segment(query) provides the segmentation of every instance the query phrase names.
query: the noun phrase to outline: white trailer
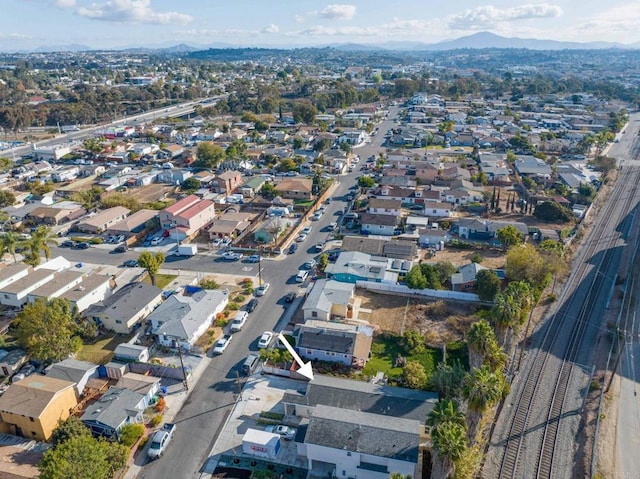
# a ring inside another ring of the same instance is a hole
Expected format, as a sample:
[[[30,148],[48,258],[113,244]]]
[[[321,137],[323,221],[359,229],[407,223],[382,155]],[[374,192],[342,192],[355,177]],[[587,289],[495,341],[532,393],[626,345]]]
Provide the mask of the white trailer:
[[[242,440],[243,453],[268,459],[275,459],[280,449],[280,435],[256,429],[248,429],[245,433]]]
[[[194,256],[198,251],[197,245],[195,244],[182,244],[178,246],[178,247],[175,254],[178,256]]]

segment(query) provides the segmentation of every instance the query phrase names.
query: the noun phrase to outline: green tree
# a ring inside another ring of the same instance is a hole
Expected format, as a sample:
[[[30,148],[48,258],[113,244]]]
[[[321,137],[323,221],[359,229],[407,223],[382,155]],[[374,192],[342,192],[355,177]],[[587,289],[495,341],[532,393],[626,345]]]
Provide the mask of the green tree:
[[[571,222],[574,218],[573,213],[567,208],[553,201],[546,201],[541,204],[537,205],[534,212],[534,216],[538,219],[542,221],[566,223]]]
[[[501,286],[501,281],[495,272],[491,270],[486,269],[478,272],[476,276],[476,281],[475,288],[479,298],[483,301],[492,302],[496,295],[500,290]]]
[[[468,410],[467,415],[468,437],[473,440],[475,438],[482,415],[487,409],[495,405],[502,397],[505,390],[505,380],[503,376],[500,372],[494,372],[487,366],[482,366],[475,369],[469,374],[465,378],[463,382],[462,395],[466,402]]]
[[[16,202],[16,198],[14,193],[8,190],[0,190],[0,207],[12,206]]]
[[[522,234],[514,225],[508,225],[504,227],[497,230],[496,235],[498,239],[502,244],[504,250],[506,251],[510,246],[521,244],[523,241]]]
[[[14,262],[17,262],[16,255],[16,250],[17,246],[21,244],[14,232],[10,231],[4,234],[0,239],[0,251],[2,251],[2,256],[5,253],[11,254],[13,258]]]
[[[405,365],[403,369],[403,378],[404,382],[409,388],[414,389],[424,389],[427,384],[427,375],[424,366],[417,361],[408,361]]]
[[[460,396],[460,388],[465,374],[465,370],[459,362],[455,362],[451,364],[440,362],[436,367],[429,380],[431,388],[438,393],[439,398],[454,398]]]
[[[197,160],[194,164],[194,166],[214,169],[225,159],[226,155],[225,150],[221,147],[210,142],[205,142],[198,143],[196,154]]]
[[[40,299],[30,304],[26,304],[18,314],[12,326],[18,343],[27,350],[31,358],[41,361],[61,360],[67,357],[71,353],[76,351],[83,344],[79,336],[82,332],[81,323],[77,309],[68,300],[60,298],[54,298],[50,300]]]
[[[407,355],[418,355],[424,352],[426,348],[426,343],[425,336],[418,331],[414,330],[407,330],[403,337],[403,342]]]
[[[313,123],[318,112],[317,108],[309,101],[296,101],[293,106],[293,117],[295,122],[298,123],[312,124]]]
[[[182,191],[186,193],[190,194],[195,192],[202,187],[201,181],[194,177],[191,177],[184,180],[180,186]]]
[[[295,162],[292,158],[286,158],[282,160],[281,161],[277,166],[277,170],[282,172],[286,172],[295,170],[297,166]]]
[[[328,254],[324,253],[319,257],[318,262],[318,267],[319,271],[324,272],[329,263],[329,259]]]
[[[488,355],[492,354],[497,344],[495,333],[489,323],[486,320],[482,319],[471,324],[466,336],[469,355],[469,364],[472,369],[477,368],[483,365]]]
[[[427,286],[427,281],[422,272],[420,265],[414,265],[405,277],[405,284],[411,289],[425,289]]]
[[[550,273],[549,266],[539,251],[532,244],[524,244],[524,245],[509,249],[506,256],[506,276],[511,281],[526,281],[535,288],[539,288],[545,284],[549,279]]]
[[[125,466],[130,450],[123,445],[108,442],[104,440],[82,435],[72,438],[45,452],[42,462],[38,466],[40,470],[40,479],[67,479],[71,478],[84,479],[111,479],[116,471]]]
[[[511,334],[513,330],[520,322],[520,318],[522,314],[522,309],[520,304],[517,299],[510,295],[503,292],[496,295],[491,313],[491,319],[497,335],[505,351],[509,352],[511,348],[510,344]]]
[[[262,186],[260,190],[260,195],[268,199],[272,199],[280,195],[280,193],[271,182],[265,182]]]
[[[136,423],[131,423],[123,426],[119,433],[120,443],[129,448],[133,446],[136,442],[144,433],[145,429],[144,425]]]
[[[321,138],[317,140],[316,140],[313,147],[313,150],[320,153],[330,148],[332,143],[331,139],[325,138]]]
[[[40,253],[44,253],[46,259],[49,260],[51,255],[50,245],[58,245],[57,236],[49,227],[43,226],[39,226],[33,234],[30,239],[25,242],[26,250],[23,254],[24,258],[24,262],[34,267],[40,264],[41,260]]]
[[[437,478],[446,478],[450,477],[455,467],[455,463],[462,458],[467,449],[467,439],[464,426],[454,422],[444,422],[433,429],[431,435],[433,447],[433,460],[432,477]]]
[[[447,422],[452,422],[464,427],[466,425],[465,420],[465,414],[461,411],[457,401],[450,399],[442,399],[437,402],[429,413],[426,420],[426,425],[434,428]]]
[[[375,186],[375,181],[372,177],[368,176],[362,176],[358,178],[357,183],[358,185],[362,190],[371,188]]]
[[[88,211],[93,209],[99,206],[101,201],[102,194],[104,193],[104,189],[98,186],[93,186],[87,190],[79,191],[72,194],[70,199],[82,205]]]
[[[156,276],[161,267],[165,260],[165,256],[162,252],[152,253],[149,251],[143,251],[140,255],[138,259],[138,264],[145,269],[149,275],[152,285],[156,286]]]
[[[59,419],[57,427],[53,431],[51,439],[51,442],[55,448],[62,443],[67,441],[76,437],[91,436],[91,432],[89,428],[82,423],[79,418],[70,415],[65,421]]]

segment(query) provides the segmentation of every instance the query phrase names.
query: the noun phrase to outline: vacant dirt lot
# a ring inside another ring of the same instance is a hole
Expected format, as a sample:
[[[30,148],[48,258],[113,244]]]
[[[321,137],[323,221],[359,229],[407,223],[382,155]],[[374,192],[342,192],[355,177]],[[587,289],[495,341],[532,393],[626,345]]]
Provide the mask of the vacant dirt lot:
[[[476,305],[438,300],[434,301],[379,294],[358,289],[357,295],[362,298],[361,309],[359,319],[365,320],[378,328],[380,332],[385,331],[400,334],[411,329],[418,330],[426,336],[428,343],[439,344],[443,342],[462,340],[464,333],[472,322],[476,320],[475,313],[478,309]]]
[[[153,184],[137,188],[130,188],[126,195],[133,197],[141,203],[148,203],[162,200],[175,189],[173,186],[161,184]]]
[[[447,261],[457,266],[462,266],[471,262],[472,256],[477,253],[481,255],[483,259],[481,265],[491,269],[503,269],[505,265],[505,257],[504,252],[497,250],[470,250],[444,249],[446,250],[436,252],[435,256],[431,256],[425,252],[424,261],[430,263]]]

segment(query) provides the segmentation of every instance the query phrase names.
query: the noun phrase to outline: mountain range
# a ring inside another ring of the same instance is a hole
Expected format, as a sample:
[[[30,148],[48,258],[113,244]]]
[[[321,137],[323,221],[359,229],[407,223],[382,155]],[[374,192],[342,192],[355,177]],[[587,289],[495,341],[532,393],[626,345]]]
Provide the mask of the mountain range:
[[[403,51],[438,51],[462,49],[518,49],[541,50],[577,50],[600,49],[640,49],[640,43],[626,44],[602,41],[598,42],[572,42],[540,39],[509,37],[505,37],[488,32],[479,32],[473,34],[436,43],[428,43],[412,41],[396,41],[374,44],[345,43],[308,46],[308,48],[327,47],[345,51],[372,51],[376,50]],[[189,53],[195,51],[210,49],[225,49],[240,48],[236,45],[221,42],[207,45],[189,45],[184,43],[175,45],[135,46],[117,49],[125,51],[172,54]],[[69,52],[90,51],[95,49],[86,45],[73,44],[57,46],[39,47],[33,52],[71,51]],[[304,48],[299,46],[265,45],[257,48],[269,48],[286,50],[292,48]]]

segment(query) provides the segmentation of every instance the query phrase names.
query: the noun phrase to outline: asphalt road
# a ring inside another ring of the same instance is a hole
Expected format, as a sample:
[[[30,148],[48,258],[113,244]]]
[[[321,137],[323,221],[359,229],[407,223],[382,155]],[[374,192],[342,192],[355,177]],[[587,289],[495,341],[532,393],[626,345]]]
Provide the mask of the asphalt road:
[[[289,291],[302,291],[295,279],[295,274],[304,262],[319,255],[311,250],[317,242],[325,240],[328,234],[326,227],[338,218],[335,213],[347,205],[344,198],[360,173],[357,168],[353,173],[342,175],[325,214],[317,221],[310,221],[313,228],[307,239],[300,246],[296,253],[277,261],[263,260],[263,280],[272,284],[265,296],[259,299],[259,305],[250,317],[242,331],[234,334],[234,339],[229,348],[223,355],[214,358],[191,393],[175,420],[178,425],[175,440],[162,459],[144,466],[138,478],[168,479],[198,477],[198,472],[206,462],[215,440],[235,400],[235,395],[242,380],[238,381],[236,373],[250,350],[257,350],[257,340],[264,330],[274,330],[286,307],[282,297]],[[202,261],[196,258],[179,261],[183,269],[232,272],[242,263],[224,263],[217,261]],[[384,132],[393,125],[393,121],[386,121],[378,125],[379,133],[366,145],[354,151],[361,156],[361,165],[367,157],[380,151]],[[392,111],[388,118],[394,118],[396,112]]]

